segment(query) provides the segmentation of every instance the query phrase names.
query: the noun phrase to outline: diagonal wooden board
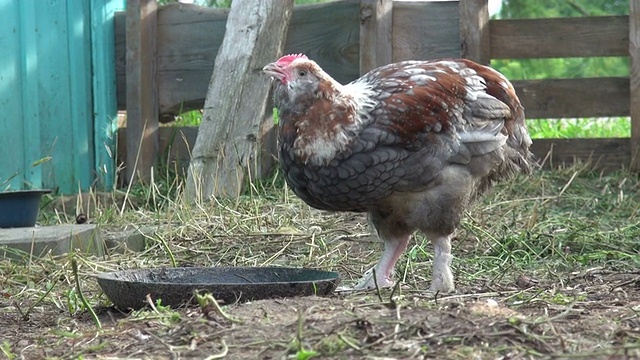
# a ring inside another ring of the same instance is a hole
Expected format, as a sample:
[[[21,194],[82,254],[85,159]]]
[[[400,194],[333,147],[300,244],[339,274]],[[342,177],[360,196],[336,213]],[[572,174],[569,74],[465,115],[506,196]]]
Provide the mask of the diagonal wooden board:
[[[218,53],[205,102],[203,118],[194,147],[190,164],[186,189],[187,200],[204,200],[214,197],[237,197],[242,191],[254,163],[259,158],[261,122],[267,109],[270,89],[269,80],[261,71],[264,65],[275,60],[282,53],[293,8],[293,0],[273,1],[247,0],[233,2],[228,18],[224,40]]]

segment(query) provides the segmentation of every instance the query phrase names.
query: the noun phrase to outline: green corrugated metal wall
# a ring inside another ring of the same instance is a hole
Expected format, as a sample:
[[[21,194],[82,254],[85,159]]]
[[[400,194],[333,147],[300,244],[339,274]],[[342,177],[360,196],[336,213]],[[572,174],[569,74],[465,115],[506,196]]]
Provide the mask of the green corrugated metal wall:
[[[62,193],[73,193],[94,186],[108,188],[112,186],[114,177],[115,118],[116,114],[113,13],[124,8],[124,0],[0,0],[0,107],[2,114],[0,121],[0,189],[50,188]]]

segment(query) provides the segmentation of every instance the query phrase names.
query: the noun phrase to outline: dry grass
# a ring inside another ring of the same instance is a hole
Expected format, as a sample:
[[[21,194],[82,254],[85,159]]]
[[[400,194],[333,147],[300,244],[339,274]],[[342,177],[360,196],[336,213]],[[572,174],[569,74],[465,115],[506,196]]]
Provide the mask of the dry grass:
[[[157,180],[152,186],[132,189],[125,197],[111,195],[118,200],[96,202],[91,218],[105,228],[147,225],[157,226],[158,230],[149,234],[145,252],[113,252],[102,258],[77,253],[61,257],[30,258],[27,253],[22,261],[0,260],[0,353],[9,359],[20,358],[134,358],[149,359],[190,358],[305,359],[316,356],[323,358],[481,358],[621,358],[640,355],[640,306],[639,237],[640,182],[637,175],[623,171],[607,175],[591,173],[586,166],[536,174],[499,187],[471,210],[456,237],[453,266],[458,288],[456,294],[435,297],[425,291],[429,284],[432,254],[428,242],[419,236],[402,259],[395,277],[403,282],[399,289],[376,292],[338,294],[332,297],[267,300],[225,306],[225,312],[243,322],[238,325],[196,307],[171,309],[159,306],[125,315],[112,308],[92,276],[98,272],[129,268],[182,265],[306,266],[339,271],[349,285],[377,260],[381,245],[369,237],[365,218],[358,214],[334,214],[310,209],[286,189],[279,177],[251,186],[246,195],[234,200],[219,200],[192,206],[178,200],[182,184],[172,176]],[[49,210],[42,221],[71,222],[74,217]],[[75,284],[72,260],[77,261],[79,288]],[[95,311],[97,319],[92,318],[89,308]]]

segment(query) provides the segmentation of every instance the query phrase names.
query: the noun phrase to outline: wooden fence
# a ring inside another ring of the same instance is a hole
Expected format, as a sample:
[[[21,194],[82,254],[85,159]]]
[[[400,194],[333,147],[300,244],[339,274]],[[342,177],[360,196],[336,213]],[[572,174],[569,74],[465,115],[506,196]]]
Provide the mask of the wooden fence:
[[[615,56],[630,56],[631,76],[626,78],[592,78],[513,81],[524,104],[528,118],[552,118],[632,116],[632,138],[598,139],[541,139],[534,141],[533,150],[540,159],[549,155],[547,164],[555,166],[578,161],[592,161],[598,167],[640,167],[638,153],[640,143],[640,0],[630,0],[630,16],[615,16],[514,20],[489,20],[487,0],[442,1],[434,2],[353,0],[295,7],[285,48],[287,53],[305,53],[341,82],[351,81],[370,68],[392,61],[462,56],[484,63],[497,59]],[[128,12],[116,15],[116,35],[118,107],[129,112],[127,130],[121,130],[119,139],[120,159],[128,165],[137,161],[148,169],[159,153],[169,155],[169,160],[188,165],[190,145],[195,143],[196,129],[157,127],[157,118],[171,117],[181,111],[202,108],[219,46],[222,42],[228,10],[177,4],[156,8],[155,0],[128,0]],[[266,141],[265,158],[270,157],[275,146],[273,141]],[[145,56],[145,52],[156,53],[155,57]],[[135,153],[126,149],[139,149]]]
[[[527,118],[555,118],[631,116],[632,138],[586,139],[539,139],[534,141],[533,151],[540,157],[550,154],[549,165],[560,165],[573,162],[577,159],[581,161],[591,161],[599,168],[633,167],[637,171],[640,167],[640,108],[640,0],[630,0],[630,16],[608,16],[540,19],[489,20],[486,0],[465,0],[460,3],[462,56],[486,63],[493,59],[511,59],[622,56],[629,56],[631,65],[630,77],[620,78],[609,77],[591,78],[512,81],[524,105]]]

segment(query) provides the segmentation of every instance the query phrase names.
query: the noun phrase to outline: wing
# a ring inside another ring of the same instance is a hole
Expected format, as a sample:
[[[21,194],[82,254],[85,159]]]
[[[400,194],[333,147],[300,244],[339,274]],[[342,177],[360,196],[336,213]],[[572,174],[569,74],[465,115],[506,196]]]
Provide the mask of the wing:
[[[488,92],[487,81],[491,81],[493,86],[496,80],[506,87],[510,87],[509,82],[497,72],[471,62],[450,60],[434,62],[405,62],[386,66],[366,75],[362,80],[372,82],[378,96],[378,108],[374,110],[378,124],[397,134],[408,144],[415,144],[421,147],[428,147],[433,145],[434,136],[441,139],[435,144],[448,147],[449,162],[467,164],[472,157],[486,154],[494,151],[504,145],[508,137],[505,128],[505,122],[513,120],[515,113],[520,105],[514,92],[498,98]],[[498,79],[485,77],[481,75],[495,75]],[[400,142],[399,146],[408,146]]]
[[[490,176],[492,181],[508,177],[519,171],[529,172],[532,162],[529,150],[531,143],[524,121],[524,110],[511,83],[501,74],[493,69],[464,59],[427,62],[412,61],[389,65],[373,71],[363,77],[362,81],[371,82],[379,95],[377,112],[381,115],[375,118],[406,141],[424,148],[439,147],[431,152],[444,157],[440,160],[453,164],[468,165],[472,173],[479,177]]]

